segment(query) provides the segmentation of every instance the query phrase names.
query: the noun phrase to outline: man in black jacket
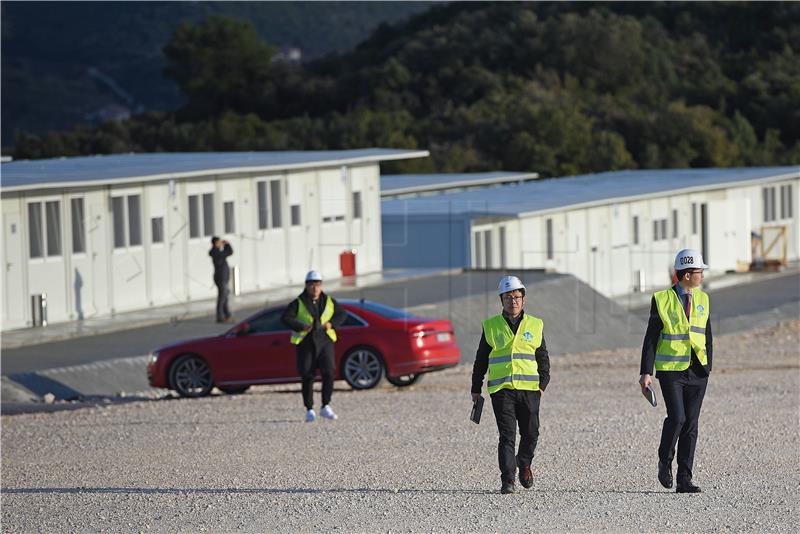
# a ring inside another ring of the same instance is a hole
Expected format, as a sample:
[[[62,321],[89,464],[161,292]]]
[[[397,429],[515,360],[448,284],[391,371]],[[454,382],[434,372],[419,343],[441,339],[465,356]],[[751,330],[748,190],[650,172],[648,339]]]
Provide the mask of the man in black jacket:
[[[658,480],[666,489],[673,486],[672,465],[677,443],[677,462],[676,491],[680,493],[698,493],[702,490],[692,482],[693,461],[698,434],[698,420],[712,367],[713,345],[708,296],[700,289],[704,269],[708,268],[699,251],[685,248],[676,255],[675,266],[678,282],[671,288],[657,292],[652,299],[649,321],[643,343],[639,383],[643,391],[652,384],[652,376],[654,365],[661,388],[667,413],[663,425],[659,448]]]
[[[291,342],[296,345],[297,370],[302,379],[302,390],[303,400],[306,410],[305,422],[312,422],[317,418],[313,408],[313,384],[317,367],[322,378],[322,407],[319,415],[335,421],[338,417],[330,406],[335,372],[334,345],[337,338],[335,329],[342,325],[346,319],[346,311],[331,297],[322,292],[322,277],[318,272],[311,270],[306,277],[305,290],[288,305],[281,318],[282,322],[292,330]]]
[[[526,489],[533,486],[531,466],[539,434],[539,410],[542,393],[550,381],[550,369],[549,358],[543,334],[543,321],[524,312],[525,287],[517,276],[505,276],[500,281],[498,293],[503,312],[483,322],[483,330],[473,368],[471,392],[473,403],[480,397],[484,375],[489,372],[487,386],[499,432],[498,459],[501,476],[501,493],[507,494],[516,492],[514,479],[518,468],[520,482]],[[516,429],[518,424],[521,438],[518,451],[515,456]]]
[[[212,247],[209,252],[209,255],[212,259],[214,270],[213,279],[218,291],[216,311],[216,322],[221,323],[225,322],[228,323],[233,322],[228,305],[228,285],[230,274],[226,258],[234,254],[231,246],[227,241],[215,236],[211,239]]]

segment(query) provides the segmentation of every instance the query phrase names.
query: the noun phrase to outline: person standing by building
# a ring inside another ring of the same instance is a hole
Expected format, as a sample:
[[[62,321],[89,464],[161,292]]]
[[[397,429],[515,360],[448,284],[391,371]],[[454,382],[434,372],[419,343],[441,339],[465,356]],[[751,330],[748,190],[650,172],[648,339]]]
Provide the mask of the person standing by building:
[[[698,420],[712,366],[712,336],[708,295],[700,289],[704,270],[708,268],[699,252],[691,249],[684,249],[677,254],[674,265],[678,282],[671,288],[656,292],[652,299],[650,316],[643,344],[639,383],[643,391],[652,384],[652,374],[654,365],[668,414],[663,424],[658,454],[658,480],[666,489],[673,486],[672,464],[677,443],[677,463],[676,492],[681,493],[698,493],[702,490],[693,483],[693,462],[698,434]]]
[[[533,484],[531,466],[539,434],[539,410],[541,397],[550,380],[549,359],[543,334],[543,321],[524,312],[526,288],[516,276],[506,276],[501,279],[498,292],[503,312],[482,322],[483,333],[479,343],[473,368],[471,394],[474,403],[479,397],[484,376],[488,370],[487,390],[491,397],[492,405],[499,433],[498,458],[501,475],[501,494],[515,493],[515,474],[519,467],[519,479],[523,487],[530,488]],[[518,423],[521,437],[518,451],[515,456],[516,430]]]
[[[227,258],[233,254],[232,246],[226,241],[216,236],[211,238],[212,247],[209,252],[209,255],[212,259],[214,270],[213,280],[217,288],[218,294],[216,310],[216,322],[221,323],[225,322],[228,323],[233,322],[228,305],[228,297],[229,293],[228,286],[230,275],[230,271],[227,262]]]
[[[338,417],[330,406],[332,395],[335,369],[334,344],[337,340],[336,329],[346,320],[346,312],[335,300],[322,291],[322,277],[316,270],[307,272],[304,291],[288,305],[281,318],[282,322],[294,331],[291,337],[291,343],[296,345],[297,370],[302,379],[302,394],[306,413],[305,422],[313,422],[317,418],[313,406],[313,385],[317,367],[322,377],[322,406],[319,415],[335,421]]]

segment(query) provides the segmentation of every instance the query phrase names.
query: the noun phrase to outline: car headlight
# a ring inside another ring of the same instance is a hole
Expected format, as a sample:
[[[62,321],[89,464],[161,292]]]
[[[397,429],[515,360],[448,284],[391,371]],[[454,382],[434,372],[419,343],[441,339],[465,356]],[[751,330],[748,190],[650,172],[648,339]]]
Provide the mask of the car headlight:
[[[149,354],[148,363],[152,364],[156,363],[157,359],[158,359],[159,351],[153,351]]]

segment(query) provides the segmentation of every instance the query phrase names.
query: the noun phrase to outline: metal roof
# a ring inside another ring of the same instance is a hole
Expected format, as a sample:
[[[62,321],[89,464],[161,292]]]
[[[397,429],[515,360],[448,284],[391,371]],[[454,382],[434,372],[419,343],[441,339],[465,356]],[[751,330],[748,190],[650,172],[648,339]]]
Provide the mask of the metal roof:
[[[125,154],[37,160],[16,160],[0,165],[0,174],[3,192],[10,191],[134,182],[247,172],[277,172],[294,169],[302,169],[427,157],[430,152],[423,150],[370,148],[355,150],[327,151],[226,152]]]
[[[488,217],[516,217],[520,215],[559,210],[568,207],[599,205],[634,199],[662,196],[676,193],[717,189],[744,184],[748,182],[771,181],[800,177],[800,166],[784,167],[685,169],[618,171],[533,181],[522,184],[441,194],[436,196],[383,200],[381,204],[382,214],[389,217],[410,215]]]
[[[381,193],[382,197],[427,192],[442,192],[447,190],[468,187],[475,187],[485,185],[497,185],[509,183],[530,181],[539,178],[538,173],[505,172],[485,172],[481,173],[441,174],[419,174],[381,175]]]

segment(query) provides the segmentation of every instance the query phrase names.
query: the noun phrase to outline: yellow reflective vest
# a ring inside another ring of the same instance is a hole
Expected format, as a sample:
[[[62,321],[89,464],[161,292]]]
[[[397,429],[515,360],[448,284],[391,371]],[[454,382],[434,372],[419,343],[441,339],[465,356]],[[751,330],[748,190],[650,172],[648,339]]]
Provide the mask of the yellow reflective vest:
[[[313,326],[314,318],[304,304],[302,299],[298,298],[298,306],[297,319],[300,321]],[[325,325],[333,317],[334,311],[333,299],[326,296],[326,304],[320,318],[321,325]],[[308,333],[305,331],[294,331],[291,336],[290,342],[296,345],[301,343]],[[325,332],[333,342],[337,342],[337,336],[335,331],[332,327]]]
[[[692,349],[703,366],[707,365],[706,342],[706,327],[710,312],[708,295],[697,287],[691,290],[692,298],[690,316],[687,320],[681,301],[674,288],[655,292],[654,296],[658,312],[663,324],[659,341],[656,348],[655,369],[659,371],[681,371],[687,369],[690,365]]]
[[[535,357],[536,349],[542,344],[543,326],[543,320],[524,313],[515,335],[502,314],[483,321],[483,332],[486,340],[492,349],[489,355],[487,390],[492,394],[502,389],[539,390],[539,382],[538,367]]]

